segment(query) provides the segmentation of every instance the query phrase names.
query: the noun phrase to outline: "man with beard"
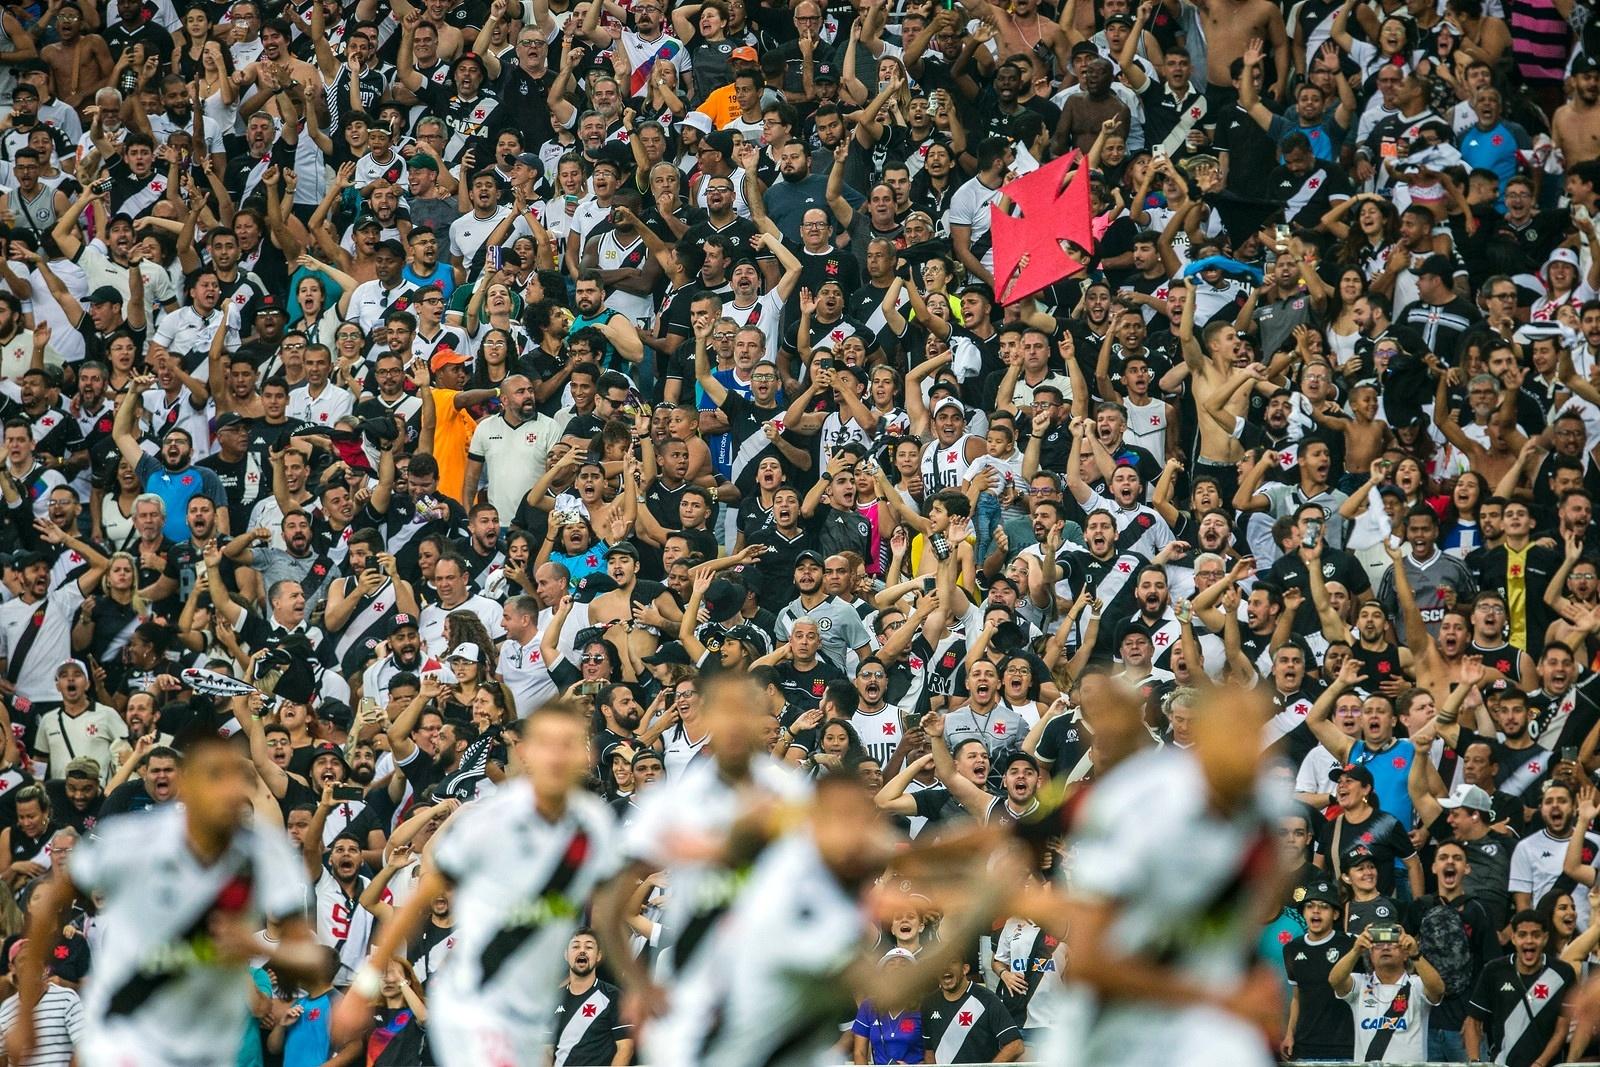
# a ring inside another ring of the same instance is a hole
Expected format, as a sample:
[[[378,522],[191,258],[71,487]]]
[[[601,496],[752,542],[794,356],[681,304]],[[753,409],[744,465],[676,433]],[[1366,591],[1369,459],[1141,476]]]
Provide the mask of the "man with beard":
[[[803,144],[792,140],[780,150],[778,156],[778,180],[767,190],[763,199],[764,214],[777,228],[788,245],[798,247],[802,242],[802,221],[808,209],[828,207],[828,176],[812,173],[810,156]],[[844,194],[852,207],[863,203],[862,195],[847,190]]]
[[[931,758],[938,778],[951,797],[980,822],[1009,826],[1019,823],[1037,811],[1041,802],[1036,797],[1041,777],[1040,766],[1034,755],[1014,748],[991,751],[991,756],[998,759],[1002,792],[998,796],[988,790],[985,783],[975,782],[959,768],[946,742],[946,736],[961,738],[955,742],[958,751],[963,741],[974,739],[974,735],[961,727],[959,718],[967,708],[945,715],[932,711],[923,718],[921,725],[929,741]]]
[[[905,730],[899,707],[886,701],[888,690],[888,668],[884,661],[875,656],[869,655],[862,658],[856,670],[855,681],[859,702],[850,722],[868,753],[883,766],[887,766],[902,740]]]
[[[633,1062],[633,1027],[624,1021],[622,1014],[622,991],[616,986],[598,978],[597,970],[603,958],[595,932],[586,927],[578,929],[568,944],[565,955],[568,966],[568,976],[561,986],[562,991],[555,1009],[552,1031],[553,1043],[545,1052],[554,1067],[608,1067],[612,1064]]]
[[[350,573],[330,581],[323,623],[333,646],[322,651],[346,678],[364,669],[372,657],[374,649],[387,639],[393,647],[393,633],[399,617],[414,618],[420,608],[411,584],[400,576],[395,556],[383,551],[378,531],[368,528],[357,531],[350,537],[346,568]],[[397,669],[416,669],[419,664],[411,663]],[[309,525],[305,531],[309,542]]]
[[[499,515],[493,504],[481,502],[473,506],[469,513],[466,538],[456,542],[455,547],[467,563],[469,581],[477,588],[486,588],[492,576],[506,565],[505,555],[499,545],[500,529]]]
[[[586,234],[579,259],[582,269],[596,271],[607,292],[605,300],[607,306],[637,324],[649,323],[654,314],[653,292],[661,275],[660,265],[649,251],[641,235],[643,227],[636,213],[642,209],[640,196],[634,190],[623,188],[615,194],[610,222],[597,225]]]
[[[1074,596],[1087,591],[1092,599],[1100,602],[1102,616],[1108,619],[1126,619],[1135,611],[1134,573],[1150,560],[1136,552],[1119,550],[1115,521],[1108,510],[1096,509],[1088,514],[1084,523],[1084,548],[1059,546],[1053,538],[1046,540],[1041,590],[1036,591],[1035,602],[1040,602],[1039,595]],[[1102,626],[1096,644],[1104,652],[1111,652],[1115,635],[1110,626]],[[1080,617],[1073,639],[1080,642],[1084,639],[1087,619]]]
[[[590,747],[602,778],[609,778],[610,768],[599,763],[617,744],[633,743],[644,712],[636,699],[632,685],[617,683],[607,686],[595,695],[595,704],[602,721],[600,729],[596,731]]]
[[[159,145],[165,145],[174,133],[191,134],[194,128],[194,97],[186,80],[181,75],[171,74],[161,80],[159,90],[163,111],[148,117],[150,133]],[[222,141],[222,132],[215,121],[208,117],[203,117],[203,150],[210,154],[213,173],[222,174],[228,160]]]
[[[478,423],[468,447],[464,482],[468,495],[476,494],[480,477],[487,477],[489,503],[509,521],[527,493],[546,473],[550,454],[560,435],[560,428],[552,418],[539,412],[535,384],[526,374],[514,373],[506,376],[500,386],[500,411]]]
[[[823,588],[824,556],[815,550],[803,550],[794,559],[793,582],[798,595],[778,612],[774,633],[780,641],[787,640],[792,625],[802,617],[814,620],[822,637],[821,652],[840,672],[846,669],[848,656],[853,652],[859,659],[871,654],[870,637],[857,611]]]
[[[1574,61],[1568,74],[1568,84],[1572,90],[1572,96],[1554,112],[1551,123],[1551,133],[1557,150],[1561,152],[1568,168],[1600,156],[1600,62],[1586,51]]]
[[[332,782],[324,786],[310,825],[304,833],[301,846],[306,871],[312,883],[316,940],[338,953],[339,965],[333,980],[337,988],[347,988],[364,959],[375,928],[375,916],[357,903],[369,880],[361,874],[363,845],[358,835],[349,830],[340,831],[332,840],[330,847],[324,848],[324,826],[343,803],[334,800]]]
[[[97,824],[105,796],[102,790],[102,779],[109,773],[110,763],[102,764],[87,756],[80,756],[68,761],[63,776],[47,780],[44,784],[49,797],[52,816],[58,824],[72,828],[82,835],[87,835]]]
[[[1359,766],[1372,781],[1383,812],[1410,825],[1412,808],[1407,784],[1410,764],[1417,756],[1417,748],[1409,739],[1395,737],[1397,719],[1393,703],[1381,694],[1370,695],[1362,704],[1360,736],[1351,738],[1330,721],[1331,712],[1341,694],[1355,688],[1362,678],[1360,662],[1352,657],[1344,661],[1337,676],[1331,681],[1307,714],[1307,726],[1326,749],[1343,764]],[[1345,803],[1342,787],[1339,793],[1341,805]],[[1420,866],[1415,873],[1420,885]],[[1380,879],[1386,874],[1380,864]]]
[[[381,703],[397,680],[409,679],[412,685],[416,685],[416,675],[423,669],[424,657],[415,614],[397,613],[393,618],[393,626],[387,638],[376,646],[372,651],[381,655],[362,673],[362,692],[364,696],[377,700]]]

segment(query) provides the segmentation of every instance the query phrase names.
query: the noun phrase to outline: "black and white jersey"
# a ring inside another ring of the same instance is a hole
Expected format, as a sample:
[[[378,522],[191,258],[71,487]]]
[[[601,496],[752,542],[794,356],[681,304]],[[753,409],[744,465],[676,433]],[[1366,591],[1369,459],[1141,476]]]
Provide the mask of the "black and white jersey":
[[[924,1049],[933,1053],[932,1062],[942,1064],[991,1062],[1002,1048],[1021,1036],[1013,1017],[997,995],[978,983],[969,983],[967,989],[953,1002],[938,991],[924,999],[921,1010]]]
[[[677,861],[667,853],[667,842],[685,837],[700,838],[725,834],[753,793],[787,801],[803,800],[810,786],[797,772],[770,759],[757,759],[750,764],[750,782],[733,786],[722,777],[714,760],[694,760],[681,774],[656,785],[643,796],[622,836],[623,858],[670,868],[672,889],[662,921],[663,965],[680,970],[690,964],[733,902],[736,891],[750,875],[751,866],[733,870],[715,865]]]
[[[454,883],[455,948],[430,986],[430,1001],[447,1013],[460,1009],[492,1017],[511,1028],[537,1033],[551,1016],[564,963],[563,954],[592,888],[612,873],[617,853],[612,812],[599,798],[576,792],[569,797],[566,813],[552,824],[537,814],[531,783],[521,778],[504,783],[494,794],[463,812],[434,844],[434,859],[440,871]]]
[[[1468,1013],[1482,1025],[1495,1064],[1531,1065],[1543,1052],[1559,1024],[1564,1034],[1568,1023],[1561,1017],[1562,1007],[1575,983],[1575,972],[1568,963],[1548,957],[1541,958],[1533,975],[1524,975],[1517,967],[1515,954],[1487,962],[1469,998]]]
[[[708,936],[706,949],[695,954],[680,973],[669,1012],[647,1031],[641,1062],[709,1067],[792,1067],[812,1063],[838,1039],[838,1020],[848,1018],[854,1004],[842,974],[855,958],[866,917],[854,893],[840,884],[823,862],[808,826],[774,841],[759,858],[725,914]],[[677,874],[673,875],[673,894],[678,893]]]
[[[250,978],[246,967],[216,961],[210,926],[218,915],[238,915],[254,925],[262,918],[284,920],[304,914],[308,897],[304,867],[282,832],[260,827],[241,828],[216,862],[203,866],[189,847],[185,811],[177,804],[143,814],[122,816],[102,823],[96,836],[81,840],[72,857],[71,879],[80,892],[101,901],[93,970],[84,989],[85,1039],[77,1054],[87,1062],[117,1062],[117,1050],[138,1050],[142,1062],[184,1064],[234,1062],[248,1014]]]
[[[1086,795],[1071,842],[1073,891],[1107,903],[1116,911],[1113,928],[1121,951],[1156,961],[1215,992],[1236,989],[1243,980],[1259,930],[1253,893],[1274,864],[1268,813],[1272,805],[1264,795],[1224,817],[1208,804],[1205,782],[1193,751],[1168,746],[1140,753],[1115,767]],[[1066,976],[1074,1009],[1087,1011],[1085,1030],[1050,1039],[1040,1061],[1133,1064],[1256,1064],[1264,1061],[1258,1032],[1241,1020],[1205,1007],[1177,1008],[1168,1003],[1131,998],[1111,1003],[1098,1002],[1091,992],[1072,984],[1070,968]]]
[[[886,766],[903,737],[900,709],[894,704],[886,704],[875,712],[859,709],[852,715],[851,724],[869,755],[879,763],[880,767]]]
[[[616,986],[598,979],[591,988],[581,993],[574,993],[563,985],[555,1010],[552,1031],[554,1049],[553,1067],[608,1067],[613,1061],[619,1041],[631,1039],[632,1027],[621,1018],[621,992]]]

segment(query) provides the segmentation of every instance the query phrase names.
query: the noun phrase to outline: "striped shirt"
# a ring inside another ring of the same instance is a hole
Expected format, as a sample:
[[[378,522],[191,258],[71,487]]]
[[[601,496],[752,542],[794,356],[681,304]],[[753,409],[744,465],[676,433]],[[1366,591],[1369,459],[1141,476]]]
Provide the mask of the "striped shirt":
[[[80,999],[72,989],[54,983],[46,985],[35,1011],[36,1036],[34,1055],[25,1062],[24,1067],[64,1067],[71,1062],[75,1045],[82,1035],[83,1013]],[[20,1010],[20,997],[14,993],[0,1005],[0,1031],[8,1035],[17,1021]]]

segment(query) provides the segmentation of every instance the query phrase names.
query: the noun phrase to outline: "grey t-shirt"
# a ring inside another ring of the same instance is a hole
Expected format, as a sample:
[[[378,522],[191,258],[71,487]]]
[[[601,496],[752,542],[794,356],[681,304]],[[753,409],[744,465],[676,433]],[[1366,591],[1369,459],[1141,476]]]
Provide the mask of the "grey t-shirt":
[[[778,612],[774,633],[780,641],[787,640],[793,623],[800,618],[810,618],[816,621],[820,633],[821,643],[820,653],[842,672],[849,672],[848,653],[869,643],[870,637],[855,608],[834,596],[830,595],[813,608],[807,609],[798,597]]]

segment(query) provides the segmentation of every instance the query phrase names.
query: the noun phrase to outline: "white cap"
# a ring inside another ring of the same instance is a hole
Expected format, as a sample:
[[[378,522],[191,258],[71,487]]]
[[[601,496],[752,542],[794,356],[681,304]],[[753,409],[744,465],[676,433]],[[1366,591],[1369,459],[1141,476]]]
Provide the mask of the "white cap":
[[[681,122],[683,126],[691,127],[697,130],[703,135],[713,132],[714,126],[712,118],[706,113],[699,111],[690,111]]]
[[[1440,807],[1449,810],[1464,808],[1492,814],[1492,800],[1488,793],[1480,787],[1463,782],[1454,787],[1450,795],[1438,802]]]
[[[937,415],[943,410],[948,407],[953,407],[960,411],[964,417],[966,413],[964,405],[956,398],[947,395],[940,398],[934,405],[932,414]]]
[[[470,642],[464,642],[459,644],[447,654],[446,659],[464,659],[476,663],[481,662],[481,653],[477,644]]]

